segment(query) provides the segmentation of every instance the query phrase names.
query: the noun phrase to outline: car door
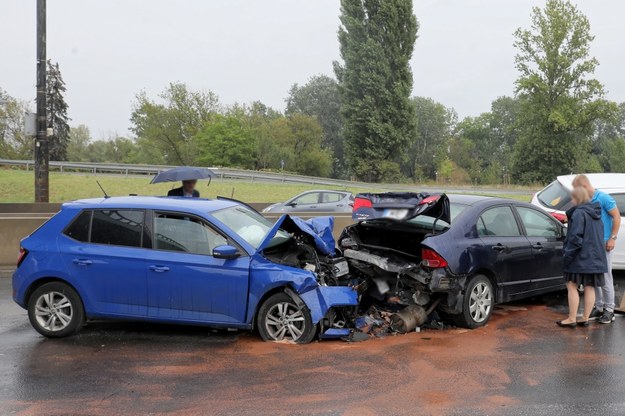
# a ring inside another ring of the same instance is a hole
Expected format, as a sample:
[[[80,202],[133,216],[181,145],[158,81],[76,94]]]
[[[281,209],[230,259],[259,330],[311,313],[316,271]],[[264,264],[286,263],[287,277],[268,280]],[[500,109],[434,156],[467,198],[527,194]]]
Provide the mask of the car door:
[[[532,255],[533,259],[532,266],[534,270],[531,285],[533,291],[548,291],[550,288],[555,289],[562,288],[565,283],[563,277],[563,247],[564,235],[562,231],[562,227],[552,218],[547,214],[536,209],[517,205],[515,207],[520,219],[526,235],[532,247]]]
[[[59,239],[59,249],[70,273],[79,284],[86,302],[90,303],[95,314],[103,316],[147,316],[147,289],[145,268],[143,258],[151,245],[144,226],[145,211],[133,209],[96,209],[83,211],[64,232],[64,236]]]
[[[522,297],[531,290],[532,269],[532,250],[528,239],[522,234],[511,206],[506,204],[489,208],[482,212],[477,223],[478,235],[483,244],[484,254],[487,260],[485,262],[496,274],[500,292],[504,301]]]
[[[618,239],[612,254],[612,265],[614,269],[625,269],[625,200],[625,193],[615,193],[610,195],[615,199],[618,208],[620,212],[621,220],[621,225],[618,232]]]
[[[238,325],[245,322],[247,303],[250,258],[241,248],[241,256],[231,260],[213,258],[212,251],[215,247],[232,243],[226,236],[215,229],[205,220],[190,214],[173,212],[153,212],[152,217],[153,248],[146,257],[148,292],[148,315],[154,319]]]
[[[290,207],[289,212],[316,212],[320,211],[321,192],[309,192],[303,194],[292,201],[289,205]]]
[[[346,211],[346,194],[338,192],[323,192],[321,195],[321,202],[319,205],[319,212],[339,212]]]

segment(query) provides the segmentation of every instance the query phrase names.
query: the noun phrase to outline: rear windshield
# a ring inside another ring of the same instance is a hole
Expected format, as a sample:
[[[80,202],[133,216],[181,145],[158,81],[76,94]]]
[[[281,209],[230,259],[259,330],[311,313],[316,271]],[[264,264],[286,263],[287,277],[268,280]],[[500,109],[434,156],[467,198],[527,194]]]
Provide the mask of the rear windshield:
[[[434,224],[435,218],[421,215],[408,220],[407,222],[418,226],[424,228],[431,229]],[[450,217],[452,222],[466,207],[466,205],[453,203],[450,203]],[[450,226],[450,224],[442,220],[438,220],[436,223],[436,231],[442,231],[448,229]]]
[[[556,180],[538,193],[537,197],[541,204],[548,208],[556,210],[565,211],[572,206],[572,202],[569,191],[558,181]]]

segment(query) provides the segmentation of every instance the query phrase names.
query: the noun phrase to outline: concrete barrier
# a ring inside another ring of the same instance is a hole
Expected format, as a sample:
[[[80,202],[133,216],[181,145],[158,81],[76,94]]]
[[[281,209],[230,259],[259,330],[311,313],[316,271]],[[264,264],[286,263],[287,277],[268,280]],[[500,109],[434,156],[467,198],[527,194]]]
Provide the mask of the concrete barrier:
[[[0,269],[10,269],[14,268],[18,253],[21,239],[29,235],[57,212],[59,211],[61,204],[0,204]],[[334,235],[337,239],[339,234],[345,227],[353,222],[349,213],[342,214],[322,213],[303,213],[297,213],[297,215],[305,219],[318,216],[330,215],[335,217]],[[263,203],[249,204],[254,208],[260,211],[269,204]],[[281,214],[268,213],[264,215],[269,219],[275,221]]]

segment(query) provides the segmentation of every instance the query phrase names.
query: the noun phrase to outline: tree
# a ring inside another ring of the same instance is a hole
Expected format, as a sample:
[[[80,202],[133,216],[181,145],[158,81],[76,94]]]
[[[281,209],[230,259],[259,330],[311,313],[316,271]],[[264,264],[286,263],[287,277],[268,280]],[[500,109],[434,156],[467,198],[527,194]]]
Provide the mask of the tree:
[[[12,159],[32,159],[33,155],[33,140],[24,134],[24,116],[27,108],[26,103],[11,96],[5,91],[0,88],[0,157]]]
[[[92,140],[89,129],[86,125],[82,124],[78,126],[70,128],[69,141],[67,148],[67,160],[74,162],[82,162],[88,160],[88,147]]]
[[[67,149],[70,139],[70,128],[68,124],[69,118],[67,115],[68,106],[65,101],[64,95],[66,91],[65,83],[62,77],[58,63],[53,64],[49,59],[47,65],[47,92],[46,105],[48,117],[48,127],[53,129],[53,134],[49,139],[49,154],[50,160],[56,160],[60,161],[67,160]]]
[[[410,98],[412,87],[412,74],[409,63],[414,48],[418,27],[411,0],[341,0],[340,26],[338,35],[342,64],[335,62],[334,67],[339,86],[346,158],[351,172],[359,178],[376,181],[385,180],[384,176],[399,172],[400,155],[415,132],[414,108]]]
[[[138,142],[144,145],[151,146],[161,154],[164,162],[169,164],[186,165],[196,164],[198,151],[194,137],[213,116],[218,113],[220,109],[218,98],[213,92],[190,91],[184,83],[172,83],[159,96],[160,102],[152,101],[144,92],[137,94],[131,118],[132,125],[131,129],[137,137]]]
[[[604,120],[597,120],[594,127],[592,155],[594,155],[601,166],[601,171],[612,172],[625,172],[625,103],[621,103],[617,106],[617,110],[612,118]]]
[[[235,114],[229,115],[215,115],[211,121],[205,124],[203,128],[195,137],[199,147],[200,156],[198,162],[207,166],[221,166],[253,169],[255,164],[255,142],[251,130],[245,123],[242,117]]]
[[[286,116],[298,113],[316,117],[323,131],[322,147],[329,150],[333,156],[332,177],[345,177],[347,173],[344,157],[343,140],[341,132],[342,124],[340,113],[340,97],[337,80],[325,75],[317,75],[310,78],[308,82],[304,85],[293,84],[287,97]]]
[[[529,30],[519,28],[514,34],[517,51],[515,63],[520,75],[516,82],[516,91],[522,101],[520,122],[523,128],[515,148],[513,167],[516,178],[522,182],[548,182],[558,175],[586,169],[594,164],[588,157],[591,146],[591,136],[593,125],[597,120],[608,118],[614,107],[603,100],[604,92],[602,83],[591,77],[599,62],[589,55],[590,44],[594,38],[591,34],[589,21],[570,1],[558,0],[547,0],[544,10],[537,7],[533,9],[531,26]]]

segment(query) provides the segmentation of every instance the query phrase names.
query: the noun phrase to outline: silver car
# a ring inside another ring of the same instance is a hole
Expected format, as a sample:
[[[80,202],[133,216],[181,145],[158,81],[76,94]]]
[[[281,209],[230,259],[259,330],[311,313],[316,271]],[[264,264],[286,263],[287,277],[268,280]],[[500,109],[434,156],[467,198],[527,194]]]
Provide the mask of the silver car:
[[[311,190],[299,194],[285,202],[273,204],[262,210],[263,213],[282,213],[305,212],[352,212],[354,198],[353,194],[343,191],[321,190]]]

